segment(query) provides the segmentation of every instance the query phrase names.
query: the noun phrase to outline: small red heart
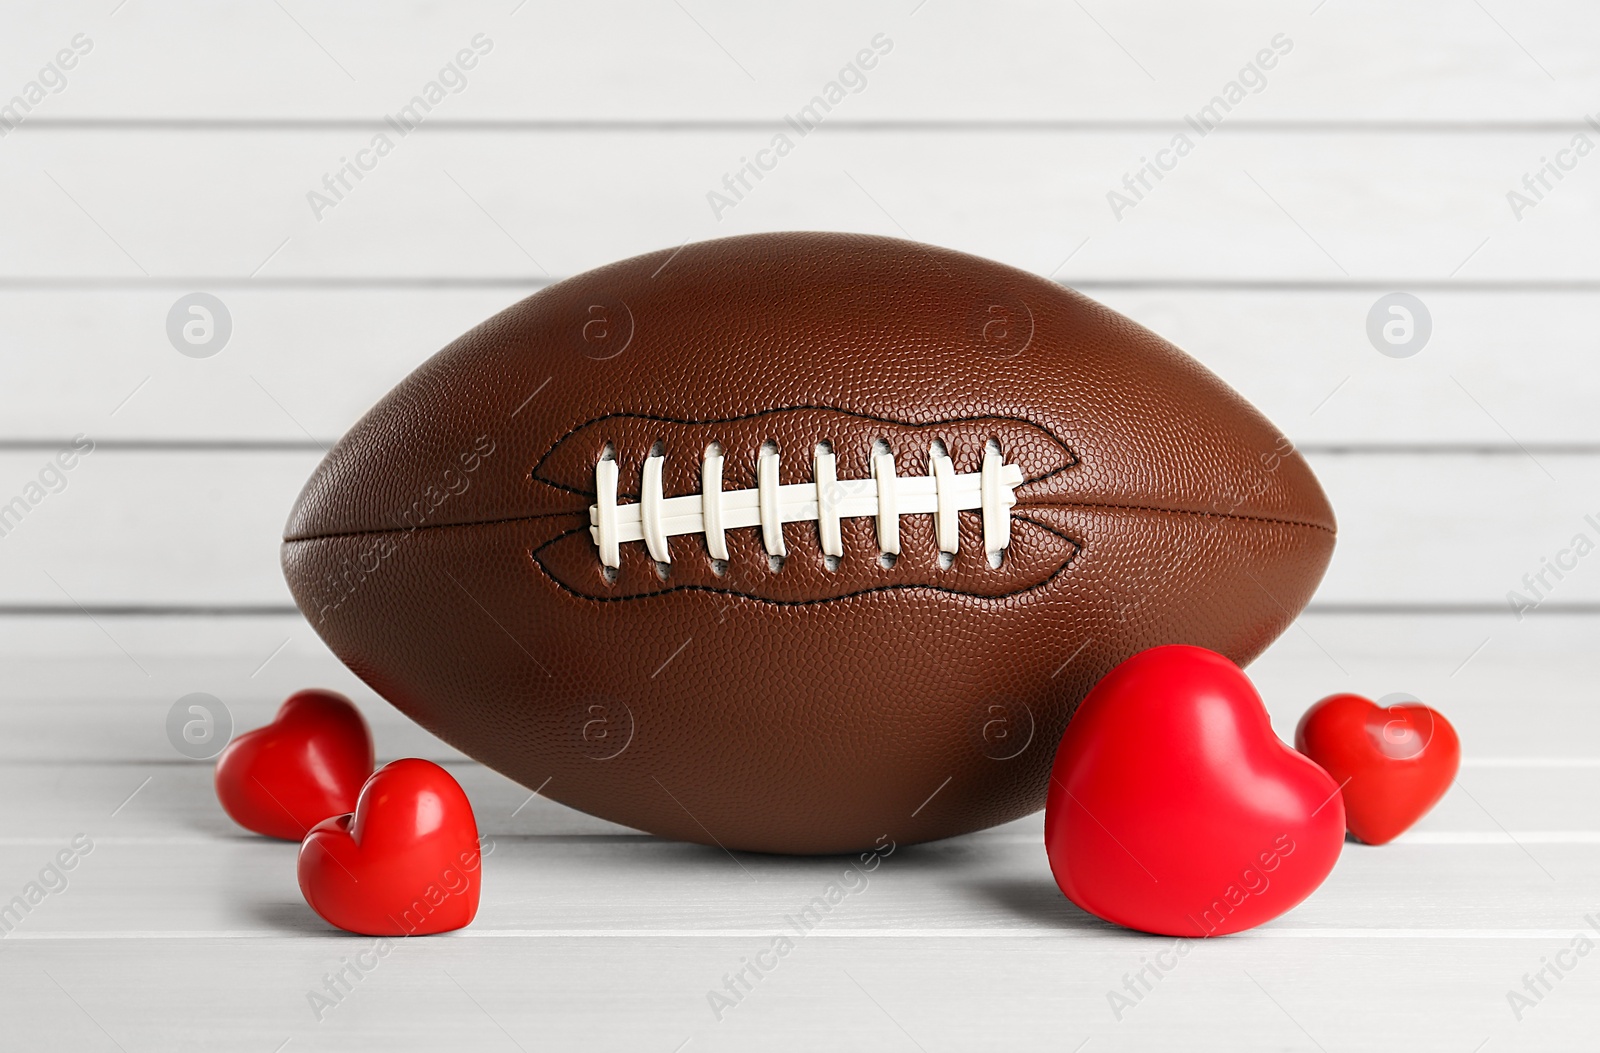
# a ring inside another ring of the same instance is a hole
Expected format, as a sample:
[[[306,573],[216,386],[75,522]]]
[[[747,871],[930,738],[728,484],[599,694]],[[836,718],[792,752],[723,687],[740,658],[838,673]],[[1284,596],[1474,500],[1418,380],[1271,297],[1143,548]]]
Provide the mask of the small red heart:
[[[372,738],[359,711],[347,697],[331,691],[312,689],[297,692],[284,702],[272,723],[244,734],[230,742],[217,760],[215,783],[217,796],[227,814],[243,827],[268,836],[298,842],[319,821],[351,810],[375,762]]]
[[[1121,663],[1095,686],[1070,722],[1056,755],[1047,801],[1045,839],[1053,874],[1066,896],[1083,909],[1121,926],[1185,938],[1220,935],[1260,925],[1298,905],[1327,878],[1343,847],[1344,817],[1337,786],[1319,767],[1278,740],[1254,686],[1237,666],[1214,651],[1172,644],[1145,651]]]
[[[362,789],[354,813],[322,820],[304,839],[298,859],[298,881],[309,906],[328,923],[348,931],[376,936],[402,936],[438,933],[464,927],[474,919],[479,901],[481,855],[473,809],[458,783],[439,765],[420,759],[402,759],[386,765],[373,774]]]
[[[1296,748],[1324,768],[1341,786],[1347,825],[1351,835],[1372,846],[1387,843],[1414,824],[1438,802],[1451,785],[1459,769],[1460,743],[1454,728],[1441,714],[1417,702],[1382,707],[1357,694],[1334,694],[1314,704],[1300,720],[1296,733]]]

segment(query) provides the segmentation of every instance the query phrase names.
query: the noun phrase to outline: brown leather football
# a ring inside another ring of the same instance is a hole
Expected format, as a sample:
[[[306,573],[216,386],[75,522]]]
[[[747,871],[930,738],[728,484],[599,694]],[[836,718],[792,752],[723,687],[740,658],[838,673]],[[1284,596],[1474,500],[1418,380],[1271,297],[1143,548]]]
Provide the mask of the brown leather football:
[[[1115,663],[1153,644],[1195,643],[1248,663],[1292,621],[1319,583],[1335,542],[1334,515],[1308,466],[1264,416],[1192,358],[1123,316],[1037,276],[950,250],[859,234],[796,233],[747,236],[684,246],[619,262],[548,287],[471,330],[420,367],[355,425],[309,480],[288,522],[282,562],[297,603],[334,652],[379,693],[438,737],[549,798],[661,836],[749,850],[819,854],[946,837],[1015,819],[1043,807],[1054,750],[1079,699]]]

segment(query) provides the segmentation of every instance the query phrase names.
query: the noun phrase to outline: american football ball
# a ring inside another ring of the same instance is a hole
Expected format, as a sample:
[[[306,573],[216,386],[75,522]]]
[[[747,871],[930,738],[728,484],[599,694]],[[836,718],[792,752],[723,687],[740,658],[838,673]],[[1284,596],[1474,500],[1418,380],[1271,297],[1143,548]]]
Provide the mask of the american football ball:
[[[1245,664],[1263,650],[1307,603],[1333,551],[1335,520],[1316,479],[1285,437],[1239,395],[1176,347],[1107,307],[1037,276],[955,251],[860,234],[790,233],[727,238],[639,256],[553,284],[472,329],[418,368],[356,424],[309,480],[287,524],[282,563],[297,604],[333,651],[381,695],[442,740],[551,799],[657,835],[745,850],[823,854],[946,837],[1008,821],[1044,807],[1054,747],[1085,692],[1119,661],[1156,644],[1191,643]]]

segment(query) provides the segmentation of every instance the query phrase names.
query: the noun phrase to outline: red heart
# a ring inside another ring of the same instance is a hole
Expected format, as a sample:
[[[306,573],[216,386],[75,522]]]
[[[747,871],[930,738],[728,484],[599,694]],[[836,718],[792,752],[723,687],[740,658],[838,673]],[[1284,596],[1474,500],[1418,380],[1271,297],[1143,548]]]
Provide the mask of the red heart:
[[[329,923],[348,931],[377,936],[401,936],[437,933],[464,927],[472,921],[478,908],[481,855],[473,809],[458,783],[439,765],[417,758],[390,762],[372,775],[362,790],[354,814],[322,820],[303,841],[298,860],[299,884],[310,907]]]
[[[1119,925],[1159,934],[1194,937],[1226,934],[1259,925],[1295,907],[1322,883],[1338,858],[1344,840],[1344,817],[1337,786],[1321,768],[1283,744],[1274,734],[1259,695],[1243,672],[1226,658],[1200,647],[1174,645],[1153,648],[1122,662],[1095,686],[1070,722],[1056,756],[1047,800],[1045,839],[1053,874],[1065,895],[1081,908]]]
[[[297,692],[284,702],[272,723],[242,735],[230,742],[218,759],[215,774],[216,793],[227,814],[247,829],[273,837],[299,842],[310,828],[323,819],[352,810],[362,785],[374,767],[374,746],[364,718],[349,699],[335,692],[313,689]]]
[[[1351,835],[1370,845],[1385,844],[1406,830],[1431,809],[1449,788],[1459,768],[1460,746],[1456,731],[1442,715],[1422,704],[1400,704],[1382,707],[1357,694],[1334,694],[1313,705],[1300,720],[1296,733],[1296,748],[1324,768],[1341,785],[1347,825]]]

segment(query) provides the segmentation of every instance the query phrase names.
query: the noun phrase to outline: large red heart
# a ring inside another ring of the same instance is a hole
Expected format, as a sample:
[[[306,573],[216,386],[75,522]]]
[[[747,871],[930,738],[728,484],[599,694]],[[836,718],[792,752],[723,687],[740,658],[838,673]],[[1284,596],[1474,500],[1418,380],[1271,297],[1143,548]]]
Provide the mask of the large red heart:
[[[460,786],[442,767],[422,759],[403,759],[384,766],[363,787],[354,814],[330,818],[318,824],[303,841],[298,860],[299,884],[310,907],[329,923],[348,931],[377,936],[403,936],[436,933],[464,927],[474,919],[479,901],[481,855],[473,810]]]
[[[1322,769],[1284,744],[1273,733],[1266,710],[1249,679],[1230,660],[1200,647],[1175,645],[1153,648],[1122,662],[1095,686],[1070,722],[1056,755],[1047,801],[1045,838],[1053,874],[1064,893],[1078,906],[1116,924],[1148,932],[1189,937],[1220,935],[1256,926],[1295,907],[1322,883],[1338,858],[1344,840],[1344,817],[1337,786]]]
[[[233,739],[218,758],[215,774],[216,793],[226,813],[242,826],[264,835],[298,842],[319,821],[351,810],[375,762],[372,738],[359,711],[347,697],[331,691],[313,689],[297,692],[284,702],[273,722]]]
[[[1334,694],[1318,702],[1301,718],[1296,733],[1296,747],[1327,771],[1341,785],[1348,831],[1366,844],[1385,844],[1406,830],[1431,809],[1449,788],[1459,769],[1460,746],[1456,731],[1443,716],[1425,705],[1406,703],[1382,707],[1357,694]]]

